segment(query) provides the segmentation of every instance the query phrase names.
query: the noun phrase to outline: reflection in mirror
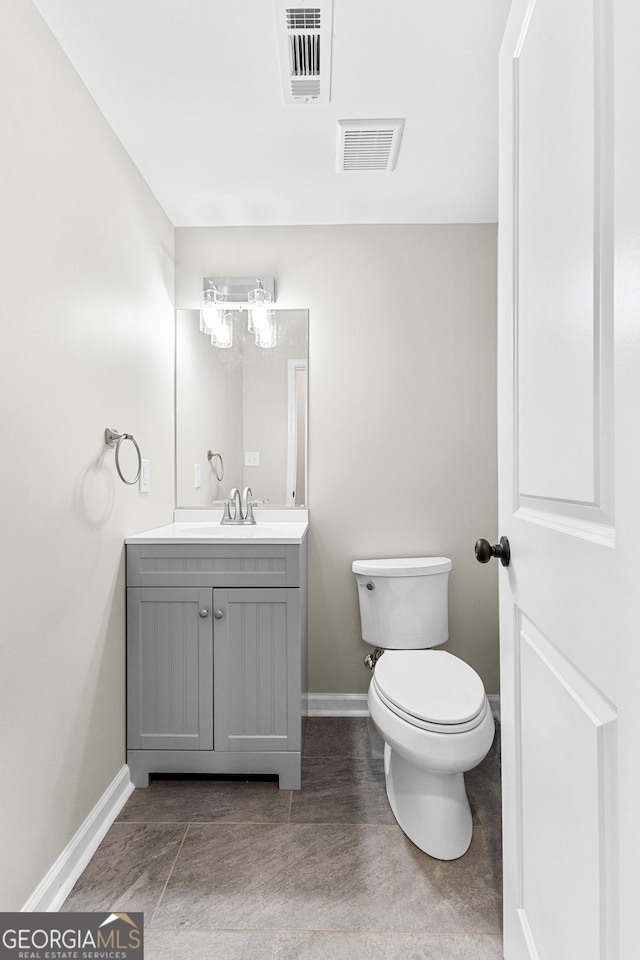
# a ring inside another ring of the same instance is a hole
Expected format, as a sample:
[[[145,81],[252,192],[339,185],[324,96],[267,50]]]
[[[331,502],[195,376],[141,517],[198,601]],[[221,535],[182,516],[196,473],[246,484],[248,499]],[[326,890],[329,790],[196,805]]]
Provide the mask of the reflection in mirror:
[[[211,339],[200,331],[199,310],[177,311],[176,352],[176,486],[178,507],[215,507],[215,501],[226,498],[233,487],[250,486],[254,498],[268,501],[268,506],[306,506],[308,310],[276,310],[277,344],[271,348],[256,347],[254,334],[247,330],[247,312],[233,312],[233,346],[222,350],[211,345]]]

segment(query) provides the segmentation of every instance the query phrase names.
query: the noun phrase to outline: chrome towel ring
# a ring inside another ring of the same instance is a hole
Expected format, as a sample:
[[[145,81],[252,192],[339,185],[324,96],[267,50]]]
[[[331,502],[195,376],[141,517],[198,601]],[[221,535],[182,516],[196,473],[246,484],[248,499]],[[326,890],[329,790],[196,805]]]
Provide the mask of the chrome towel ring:
[[[212,471],[219,482],[224,478],[224,467],[222,455],[219,453],[213,453],[210,449],[207,452],[207,458],[210,463]]]
[[[123,482],[128,485],[133,485],[138,481],[140,476],[142,465],[141,451],[133,435],[126,433],[120,434],[108,428],[105,431],[105,444],[111,446],[115,446],[115,463],[118,474]],[[137,452],[138,462],[138,469],[133,480],[127,480],[122,473],[119,460],[120,446],[124,440],[130,440],[133,444]]]

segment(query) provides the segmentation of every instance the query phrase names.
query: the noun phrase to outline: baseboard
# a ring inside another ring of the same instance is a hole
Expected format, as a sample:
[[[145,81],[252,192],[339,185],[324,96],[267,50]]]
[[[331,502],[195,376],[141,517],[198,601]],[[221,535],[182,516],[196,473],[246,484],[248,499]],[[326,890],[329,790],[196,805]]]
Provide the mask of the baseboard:
[[[130,795],[134,789],[129,777],[129,768],[124,765],[94,807],[34,892],[22,908],[22,912],[57,912],[64,902]]]
[[[345,694],[309,693],[302,696],[302,711],[305,716],[325,716],[364,717],[369,716],[367,704],[367,694]],[[500,722],[500,696],[488,694],[488,699],[494,718]]]
[[[304,715],[312,716],[341,717],[365,717],[369,715],[366,693],[359,694],[303,693],[302,702],[302,711]]]

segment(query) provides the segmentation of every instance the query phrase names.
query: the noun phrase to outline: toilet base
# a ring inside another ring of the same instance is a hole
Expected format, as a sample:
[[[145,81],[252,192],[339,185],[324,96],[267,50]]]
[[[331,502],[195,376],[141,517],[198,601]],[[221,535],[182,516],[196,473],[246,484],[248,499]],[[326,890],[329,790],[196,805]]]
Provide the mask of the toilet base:
[[[472,816],[465,788],[463,773],[442,773],[426,770],[407,760],[385,743],[384,757],[387,795],[396,820],[403,831],[417,847],[436,859],[451,860],[461,857],[468,849],[472,836]]]

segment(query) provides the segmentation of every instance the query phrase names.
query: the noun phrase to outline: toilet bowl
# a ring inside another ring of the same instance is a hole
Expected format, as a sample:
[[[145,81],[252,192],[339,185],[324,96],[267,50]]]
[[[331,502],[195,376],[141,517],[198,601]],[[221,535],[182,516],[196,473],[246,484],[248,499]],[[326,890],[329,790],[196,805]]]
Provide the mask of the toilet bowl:
[[[376,663],[368,694],[369,713],[385,742],[385,779],[388,798],[398,824],[419,849],[440,860],[456,859],[465,853],[472,839],[472,816],[464,785],[464,773],[484,760],[494,738],[495,725],[482,682],[473,668],[448,652],[429,649],[448,640],[448,576],[453,564],[446,557],[356,561],[352,564],[358,583],[363,639],[386,652]]]

